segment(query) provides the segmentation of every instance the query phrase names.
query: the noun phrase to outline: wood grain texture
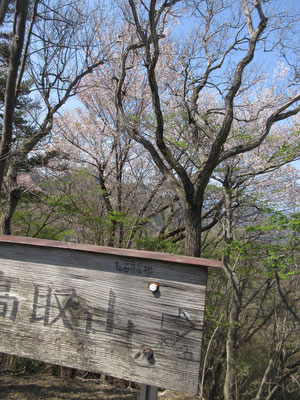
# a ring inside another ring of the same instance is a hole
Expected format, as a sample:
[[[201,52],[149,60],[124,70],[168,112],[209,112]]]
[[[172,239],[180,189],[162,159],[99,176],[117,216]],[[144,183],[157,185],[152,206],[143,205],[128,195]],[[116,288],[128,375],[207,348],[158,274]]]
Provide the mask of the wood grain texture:
[[[5,241],[0,241],[0,351],[93,372],[99,372],[141,383],[196,394],[198,385],[207,271],[207,267],[161,261],[157,259],[150,259],[135,257],[52,246],[43,246]],[[148,286],[153,281],[159,284],[159,291],[152,293]],[[149,353],[146,349],[153,351],[153,356]]]

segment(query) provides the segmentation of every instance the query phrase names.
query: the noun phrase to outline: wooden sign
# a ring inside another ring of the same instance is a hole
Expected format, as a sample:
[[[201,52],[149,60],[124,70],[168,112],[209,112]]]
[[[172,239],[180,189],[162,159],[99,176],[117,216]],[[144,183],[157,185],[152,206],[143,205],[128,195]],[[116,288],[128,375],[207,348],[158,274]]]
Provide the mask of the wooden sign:
[[[166,254],[92,246],[86,246],[43,240],[5,236],[0,236],[0,352],[21,356],[92,372],[100,372],[113,376],[150,385],[196,394],[198,385],[206,283],[207,267],[221,267],[221,262]]]

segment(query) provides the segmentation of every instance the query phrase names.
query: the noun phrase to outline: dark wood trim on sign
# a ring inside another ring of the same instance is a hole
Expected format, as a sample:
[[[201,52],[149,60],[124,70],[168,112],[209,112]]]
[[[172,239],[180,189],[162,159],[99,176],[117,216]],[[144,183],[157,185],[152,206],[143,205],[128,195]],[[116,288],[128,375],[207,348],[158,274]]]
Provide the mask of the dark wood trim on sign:
[[[20,244],[43,247],[67,249],[90,252],[91,253],[96,253],[121,256],[160,261],[179,264],[186,264],[196,266],[203,266],[213,268],[222,268],[223,264],[221,261],[201,258],[177,255],[166,253],[146,251],[130,249],[125,249],[91,245],[72,243],[62,242],[58,241],[25,237],[5,235],[0,235],[0,247],[1,243]]]

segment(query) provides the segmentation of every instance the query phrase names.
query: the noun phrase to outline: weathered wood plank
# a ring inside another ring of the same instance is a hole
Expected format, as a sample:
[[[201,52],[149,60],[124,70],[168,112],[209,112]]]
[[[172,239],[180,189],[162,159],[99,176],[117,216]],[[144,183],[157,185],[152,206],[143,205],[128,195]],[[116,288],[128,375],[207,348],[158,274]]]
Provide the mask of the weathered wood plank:
[[[91,251],[66,246],[62,248],[52,244],[47,245],[36,243],[0,239],[0,351],[93,372],[101,372],[114,376],[146,384],[192,393],[197,392],[207,272],[205,267],[195,268],[194,264],[184,264],[156,259],[134,256],[127,256],[123,253]],[[159,283],[159,290],[153,293],[148,287],[151,282]]]

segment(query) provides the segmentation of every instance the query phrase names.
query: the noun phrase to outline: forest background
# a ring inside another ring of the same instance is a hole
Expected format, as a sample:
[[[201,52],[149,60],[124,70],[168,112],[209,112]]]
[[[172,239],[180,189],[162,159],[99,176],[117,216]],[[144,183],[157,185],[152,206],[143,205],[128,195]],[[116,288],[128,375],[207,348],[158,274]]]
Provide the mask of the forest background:
[[[299,289],[299,170],[295,164],[300,158],[299,129],[299,5],[292,1],[261,0],[146,0],[84,1],[0,0],[0,106],[1,118],[0,177],[0,229],[2,233],[83,243],[177,253],[224,260],[224,271],[209,273],[199,394],[199,399],[298,399],[300,390]]]

